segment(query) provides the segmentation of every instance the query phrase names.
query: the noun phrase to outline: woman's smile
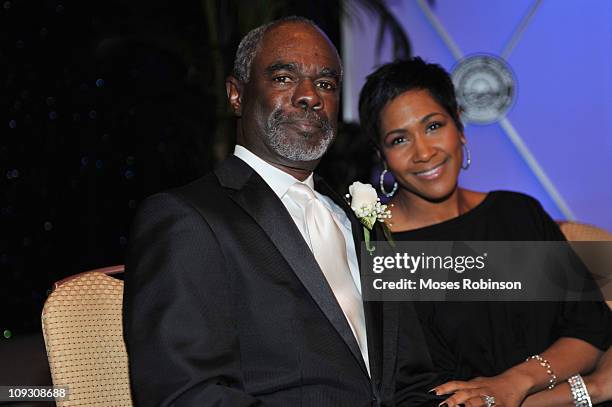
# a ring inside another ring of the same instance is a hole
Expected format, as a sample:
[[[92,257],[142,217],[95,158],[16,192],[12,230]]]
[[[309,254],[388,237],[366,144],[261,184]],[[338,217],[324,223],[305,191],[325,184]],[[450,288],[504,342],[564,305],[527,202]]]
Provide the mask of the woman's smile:
[[[429,181],[430,180],[434,180],[440,177],[444,171],[444,167],[448,160],[449,159],[445,159],[445,160],[438,164],[428,169],[425,169],[421,171],[413,172],[413,174],[421,179]]]

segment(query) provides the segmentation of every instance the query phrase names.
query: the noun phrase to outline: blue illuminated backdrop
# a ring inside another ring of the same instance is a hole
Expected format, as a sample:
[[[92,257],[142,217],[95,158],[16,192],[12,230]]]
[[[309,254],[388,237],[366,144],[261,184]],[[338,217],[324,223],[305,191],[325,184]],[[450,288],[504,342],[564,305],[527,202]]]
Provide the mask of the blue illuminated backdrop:
[[[415,55],[440,64],[450,71],[456,66],[458,53],[465,56],[481,53],[505,56],[517,79],[517,99],[508,113],[505,127],[497,123],[486,125],[467,124],[466,132],[473,159],[472,167],[462,175],[463,186],[478,190],[508,189],[527,193],[537,198],[554,219],[572,218],[612,230],[612,176],[612,24],[612,2],[603,0],[585,2],[574,0],[545,1],[531,0],[496,2],[485,0],[438,0],[432,5],[423,0],[409,1],[387,1],[388,5],[409,34]],[[357,98],[365,77],[377,65],[391,60],[391,48],[388,42],[380,50],[380,58],[376,58],[375,41],[377,23],[364,11],[359,21],[345,22],[343,28],[343,54],[346,72],[344,95],[344,120],[357,120]],[[542,173],[530,166],[509,136],[509,130],[514,130]]]

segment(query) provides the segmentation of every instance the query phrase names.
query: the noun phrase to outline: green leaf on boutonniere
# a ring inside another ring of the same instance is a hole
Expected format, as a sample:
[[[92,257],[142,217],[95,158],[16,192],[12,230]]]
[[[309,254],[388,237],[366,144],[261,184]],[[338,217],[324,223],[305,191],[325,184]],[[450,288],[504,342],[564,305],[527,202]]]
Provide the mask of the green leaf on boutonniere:
[[[372,229],[377,219],[378,218],[374,215],[375,216],[369,216],[360,218],[361,223],[368,229],[368,233]]]

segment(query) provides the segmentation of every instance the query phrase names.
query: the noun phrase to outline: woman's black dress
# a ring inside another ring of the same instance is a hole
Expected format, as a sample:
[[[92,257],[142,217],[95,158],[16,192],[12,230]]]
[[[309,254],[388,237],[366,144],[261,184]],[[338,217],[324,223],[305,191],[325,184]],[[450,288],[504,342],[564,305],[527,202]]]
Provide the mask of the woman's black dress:
[[[433,362],[442,382],[453,379],[468,380],[478,376],[494,376],[523,361],[528,357],[542,352],[560,337],[570,337],[582,339],[605,351],[610,345],[612,334],[612,318],[610,310],[604,302],[414,302],[422,324]],[[458,217],[441,223],[410,231],[394,233],[393,238],[397,241],[552,241],[565,240],[557,225],[543,209],[537,200],[523,194],[504,191],[495,191],[488,194],[482,203],[470,211]]]

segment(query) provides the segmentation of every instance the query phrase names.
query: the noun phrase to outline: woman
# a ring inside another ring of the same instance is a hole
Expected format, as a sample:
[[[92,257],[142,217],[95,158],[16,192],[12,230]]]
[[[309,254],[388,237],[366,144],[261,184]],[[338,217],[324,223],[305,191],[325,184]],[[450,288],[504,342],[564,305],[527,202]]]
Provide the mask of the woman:
[[[522,194],[503,191],[484,193],[467,190],[458,186],[458,176],[462,168],[467,169],[471,162],[452,82],[447,73],[439,66],[416,58],[384,65],[369,76],[360,96],[359,106],[361,123],[372,138],[386,167],[396,179],[395,193],[391,199],[392,222],[390,226],[395,240],[491,241],[549,241],[564,240],[560,230],[535,199]],[[447,394],[446,405],[491,406],[545,405],[574,405],[568,385],[564,384],[551,391],[541,391],[575,375],[593,370],[602,352],[609,348],[612,325],[610,311],[604,303],[515,302],[511,303],[451,303],[414,303],[425,331],[434,364],[447,380],[454,379],[432,389],[439,395]],[[609,382],[612,370],[609,361],[601,370],[585,379],[594,403],[612,398]],[[579,382],[573,386],[581,389]]]

